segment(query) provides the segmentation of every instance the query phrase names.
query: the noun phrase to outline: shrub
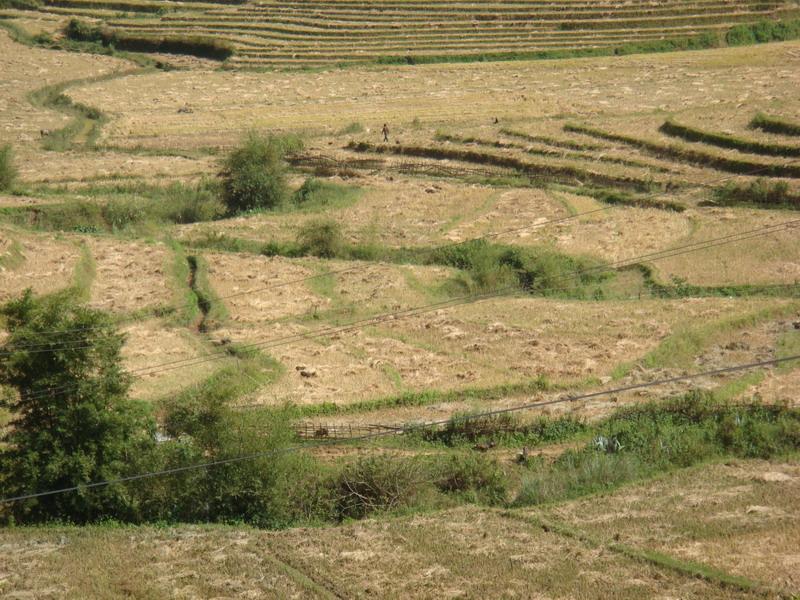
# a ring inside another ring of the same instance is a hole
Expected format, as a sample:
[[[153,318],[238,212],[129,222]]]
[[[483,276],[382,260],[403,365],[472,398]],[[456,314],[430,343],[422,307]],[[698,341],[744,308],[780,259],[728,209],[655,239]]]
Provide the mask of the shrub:
[[[302,226],[297,236],[297,243],[302,253],[309,254],[322,258],[332,258],[338,256],[341,252],[344,246],[344,239],[341,231],[341,227],[337,222],[330,220],[313,220]]]
[[[746,25],[738,25],[731,28],[726,34],[726,43],[731,46],[746,45],[754,44],[756,42],[756,38],[750,27]]]
[[[602,281],[610,276],[612,272],[600,269],[600,264],[587,259],[565,256],[544,248],[522,248],[489,243],[483,239],[437,249],[430,254],[429,263],[451,266],[467,271],[471,278],[470,286],[482,291],[488,291],[517,286],[528,291],[568,294],[579,293],[583,285]]]
[[[421,463],[412,459],[402,459],[383,456],[370,456],[345,467],[336,480],[337,500],[337,512],[341,518],[362,518],[375,512],[392,511],[410,507],[417,504],[419,500],[430,487],[430,483],[426,478]]]
[[[161,204],[164,208],[163,219],[174,223],[183,224],[210,221],[225,215],[225,206],[219,198],[215,190],[207,182],[202,182],[193,187],[178,183],[171,184],[165,191],[168,200]]]
[[[437,466],[436,485],[440,491],[450,494],[456,494],[469,501],[476,502],[481,502],[492,505],[498,505],[506,502],[508,491],[508,478],[498,462],[482,455],[470,454],[464,455],[451,456]]]
[[[225,161],[222,173],[223,183],[223,198],[230,214],[257,209],[274,209],[285,203],[288,197],[288,190],[285,174],[284,156],[289,145],[286,141],[273,137],[266,137],[250,132],[239,147],[232,151]]]
[[[364,132],[365,130],[364,126],[358,122],[353,122],[343,128],[338,132],[343,135],[352,134],[359,134]]]
[[[0,146],[0,191],[6,191],[11,189],[17,177],[17,171],[13,163],[13,150],[10,144]]]
[[[296,204],[301,205],[312,202],[314,201],[321,191],[325,189],[325,183],[318,179],[312,177],[307,179],[295,193],[293,199]]]

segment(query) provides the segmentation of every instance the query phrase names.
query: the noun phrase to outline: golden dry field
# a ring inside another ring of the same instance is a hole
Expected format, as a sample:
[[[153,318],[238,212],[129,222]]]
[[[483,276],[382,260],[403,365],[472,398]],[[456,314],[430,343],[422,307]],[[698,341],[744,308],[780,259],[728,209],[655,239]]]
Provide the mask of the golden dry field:
[[[153,418],[148,440],[167,449],[155,467],[131,452],[96,486],[130,502],[129,511],[36,520],[37,499],[22,519],[3,501],[13,468],[0,477],[0,597],[18,598],[793,598],[800,594],[797,513],[800,437],[800,343],[800,58],[796,3],[700,0],[693,2],[393,2],[328,1],[216,3],[149,0],[49,0],[39,5],[0,1],[0,303],[13,302],[29,289],[43,302],[63,298],[103,315],[123,337],[119,365],[130,377],[124,399]],[[274,150],[284,196],[276,205],[235,208],[230,202],[234,158],[249,136]],[[7,307],[0,322],[0,470],[12,448],[14,394],[41,400],[13,383],[16,316]],[[230,463],[274,473],[282,501],[226,470],[224,486],[204,488],[200,473],[221,473]],[[85,464],[84,480],[57,484],[83,501],[99,494]],[[33,354],[81,350],[70,340],[22,346]],[[281,466],[283,454],[301,457],[293,468]],[[780,23],[767,44],[764,23]]]

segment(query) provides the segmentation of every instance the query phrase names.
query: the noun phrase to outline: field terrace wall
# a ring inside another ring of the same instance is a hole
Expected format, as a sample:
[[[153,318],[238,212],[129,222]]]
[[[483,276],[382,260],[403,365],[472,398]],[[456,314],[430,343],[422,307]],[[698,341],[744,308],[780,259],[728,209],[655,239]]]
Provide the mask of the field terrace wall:
[[[121,34],[158,37],[210,36],[234,46],[236,53],[227,63],[233,67],[307,67],[366,62],[405,63],[464,60],[530,58],[620,50],[642,44],[681,48],[701,47],[711,39],[720,39],[731,26],[773,18],[790,18],[800,14],[799,4],[776,0],[666,0],[657,4],[643,0],[590,2],[586,0],[495,0],[478,4],[454,0],[400,2],[385,0],[371,2],[342,0],[274,1],[238,3],[231,0],[216,2],[177,2],[158,0],[47,0],[41,10],[95,16]]]

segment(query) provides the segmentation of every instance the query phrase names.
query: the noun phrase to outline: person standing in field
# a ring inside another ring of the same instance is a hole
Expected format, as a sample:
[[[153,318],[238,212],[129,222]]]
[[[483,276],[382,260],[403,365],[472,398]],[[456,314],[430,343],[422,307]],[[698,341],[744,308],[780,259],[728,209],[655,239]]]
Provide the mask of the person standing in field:
[[[387,143],[389,142],[389,132],[388,125],[384,123],[382,130],[383,135],[384,139],[384,142]]]

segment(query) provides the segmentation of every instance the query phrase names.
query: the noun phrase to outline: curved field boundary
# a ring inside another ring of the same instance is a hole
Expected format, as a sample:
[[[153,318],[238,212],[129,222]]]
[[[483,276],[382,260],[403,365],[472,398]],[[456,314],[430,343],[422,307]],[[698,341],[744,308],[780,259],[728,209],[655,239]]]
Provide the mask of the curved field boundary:
[[[487,166],[493,166],[510,169],[533,179],[545,182],[576,184],[589,183],[596,186],[610,186],[637,191],[651,191],[654,182],[650,179],[639,179],[632,177],[622,177],[594,172],[568,165],[556,165],[528,162],[512,157],[466,150],[460,150],[437,147],[415,146],[388,146],[372,144],[365,142],[352,142],[346,147],[350,150],[361,153],[390,154],[438,160],[451,160]]]
[[[564,126],[565,131],[579,133],[600,139],[622,143],[661,158],[667,158],[677,161],[715,169],[721,171],[744,175],[758,174],[759,176],[774,177],[800,178],[800,165],[783,165],[762,163],[739,159],[733,159],[697,150],[669,144],[663,144],[635,137],[612,133],[581,125],[569,124]]]
[[[537,156],[544,156],[584,161],[603,162],[630,167],[647,169],[665,173],[674,171],[663,166],[615,156],[601,155],[597,156],[583,152],[567,152],[562,149],[536,148],[515,143],[498,140],[494,141],[480,138],[459,136],[448,134],[438,134],[435,139],[458,144],[474,144],[480,146],[521,152]]]
[[[668,120],[659,129],[662,133],[691,142],[699,142],[719,147],[737,150],[737,151],[770,156],[787,157],[800,157],[800,146],[795,146],[776,144],[738,138],[731,135],[715,133],[684,125]]]

